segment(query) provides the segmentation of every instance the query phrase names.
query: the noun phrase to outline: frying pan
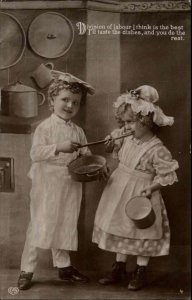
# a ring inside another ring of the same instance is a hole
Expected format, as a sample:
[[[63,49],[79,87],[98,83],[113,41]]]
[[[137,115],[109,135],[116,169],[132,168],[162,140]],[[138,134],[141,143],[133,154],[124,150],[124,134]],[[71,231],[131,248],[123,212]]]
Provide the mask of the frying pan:
[[[88,182],[93,181],[98,179],[102,171],[104,171],[106,167],[106,159],[103,157],[99,155],[91,155],[87,156],[83,156],[78,158],[71,162],[68,166],[69,172],[74,180],[77,181],[84,182]]]
[[[101,172],[106,170],[106,160],[104,157],[97,155],[91,155],[87,156],[83,156],[78,158],[70,163],[68,166],[69,171],[72,177],[75,181],[86,182],[88,182],[93,181],[98,179],[101,173]],[[78,147],[80,148],[101,144],[106,142],[108,140],[105,139],[98,141],[81,145]],[[120,139],[128,136],[132,134],[132,132],[128,132],[130,133],[125,134],[113,139],[114,140]],[[109,138],[108,141],[112,140],[112,138]]]

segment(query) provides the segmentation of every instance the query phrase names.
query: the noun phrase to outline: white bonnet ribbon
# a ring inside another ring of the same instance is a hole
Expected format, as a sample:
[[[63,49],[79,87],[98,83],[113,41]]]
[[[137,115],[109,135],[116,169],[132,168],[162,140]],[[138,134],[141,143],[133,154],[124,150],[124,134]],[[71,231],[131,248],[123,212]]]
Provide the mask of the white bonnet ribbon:
[[[155,109],[153,118],[153,122],[159,126],[172,126],[174,123],[174,118],[169,116],[167,116],[163,113],[162,109],[158,106],[155,106]]]
[[[134,113],[139,114],[137,113],[141,113],[142,116],[146,116],[150,113],[153,113],[153,122],[159,126],[172,126],[174,122],[174,118],[169,116],[167,116],[165,115],[160,107],[151,103],[147,101],[141,100],[137,100],[139,101],[134,101],[131,106]]]

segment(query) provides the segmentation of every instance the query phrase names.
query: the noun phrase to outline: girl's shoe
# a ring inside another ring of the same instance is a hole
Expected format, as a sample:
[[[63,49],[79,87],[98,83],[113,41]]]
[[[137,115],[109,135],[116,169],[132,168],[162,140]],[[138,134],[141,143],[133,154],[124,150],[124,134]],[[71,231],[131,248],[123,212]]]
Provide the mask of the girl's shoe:
[[[72,266],[68,266],[70,267],[60,268],[58,268],[59,276],[60,279],[68,282],[72,282],[87,283],[89,280],[86,276],[82,274],[76,269]]]
[[[132,278],[129,283],[128,286],[128,290],[130,290],[134,291],[142,289],[145,285],[146,287],[147,282],[146,277],[146,267],[144,266],[137,266],[137,267],[132,276]]]
[[[99,280],[99,283],[103,285],[110,285],[117,284],[124,281],[125,280],[127,276],[126,267],[126,263],[122,262],[115,262],[113,265],[112,272],[107,276]]]
[[[29,272],[21,271],[18,281],[18,288],[21,290],[26,290],[30,288],[31,286],[31,282],[33,275],[33,273]]]

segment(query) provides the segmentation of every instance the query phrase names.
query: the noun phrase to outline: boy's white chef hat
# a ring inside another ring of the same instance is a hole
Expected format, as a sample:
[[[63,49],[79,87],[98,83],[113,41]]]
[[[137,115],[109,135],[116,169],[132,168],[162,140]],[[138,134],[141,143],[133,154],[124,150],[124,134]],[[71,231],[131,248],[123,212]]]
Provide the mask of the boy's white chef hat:
[[[59,80],[65,81],[70,84],[71,83],[78,83],[82,85],[87,90],[87,94],[88,93],[92,95],[95,93],[95,89],[88,83],[80,79],[69,73],[64,73],[59,71],[55,71],[54,69],[53,73],[53,77]]]

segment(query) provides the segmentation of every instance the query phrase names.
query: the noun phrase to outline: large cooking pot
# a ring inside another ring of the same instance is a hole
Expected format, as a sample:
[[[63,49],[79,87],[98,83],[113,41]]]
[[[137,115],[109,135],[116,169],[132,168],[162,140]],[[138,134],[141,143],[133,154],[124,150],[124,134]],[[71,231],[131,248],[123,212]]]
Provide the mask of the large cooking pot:
[[[149,227],[152,226],[155,221],[156,217],[155,213],[152,206],[151,201],[147,198],[143,196],[137,196],[132,198],[131,198],[126,205],[125,210],[125,211],[127,215],[134,223],[136,227],[140,229],[144,229]]]
[[[24,85],[19,82],[7,86],[2,89],[1,94],[1,110],[3,115],[15,116],[20,117],[28,118],[29,117],[34,117],[38,115],[38,106],[43,104],[45,102],[45,98],[44,94],[41,93],[30,87]],[[40,95],[42,99],[40,103],[38,95]]]
[[[99,177],[102,171],[106,170],[106,160],[104,157],[97,155],[92,155],[88,156],[83,156],[78,158],[71,162],[68,166],[69,171],[72,177],[75,181],[86,182],[95,181],[93,180],[98,180]]]

